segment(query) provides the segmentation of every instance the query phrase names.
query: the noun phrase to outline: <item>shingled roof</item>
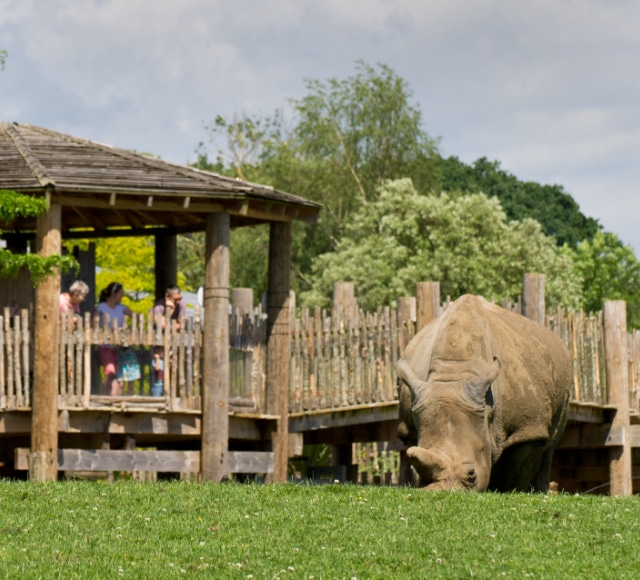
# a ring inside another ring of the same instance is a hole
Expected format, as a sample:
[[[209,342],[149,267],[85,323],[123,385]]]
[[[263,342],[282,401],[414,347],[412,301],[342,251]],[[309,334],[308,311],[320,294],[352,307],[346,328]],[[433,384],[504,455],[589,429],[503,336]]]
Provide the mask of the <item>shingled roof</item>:
[[[28,124],[0,122],[0,188],[45,197],[62,206],[63,237],[78,228],[93,228],[93,235],[103,235],[110,228],[126,227],[137,232],[149,226],[161,226],[176,232],[203,230],[207,213],[225,211],[231,214],[231,227],[278,221],[301,220],[314,222],[321,206],[309,200],[264,186],[172,163]],[[0,225],[1,229],[26,231],[35,230],[35,220],[23,220],[19,223]]]

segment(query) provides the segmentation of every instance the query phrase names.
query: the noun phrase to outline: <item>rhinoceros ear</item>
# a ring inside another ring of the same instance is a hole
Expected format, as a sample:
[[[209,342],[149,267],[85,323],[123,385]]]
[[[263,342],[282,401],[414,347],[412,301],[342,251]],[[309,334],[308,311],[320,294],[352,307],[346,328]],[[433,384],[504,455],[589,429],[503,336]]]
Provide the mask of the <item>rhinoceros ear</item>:
[[[428,389],[427,382],[422,380],[417,377],[411,368],[408,361],[405,359],[400,359],[396,366],[397,376],[404,381],[407,386],[408,386],[412,396],[412,407],[416,401],[422,399],[426,393],[427,389]]]
[[[492,384],[498,376],[501,367],[498,358],[494,357],[493,362],[483,375],[472,381],[469,381],[465,386],[465,394],[475,403],[483,406],[485,403],[485,398],[488,391]]]

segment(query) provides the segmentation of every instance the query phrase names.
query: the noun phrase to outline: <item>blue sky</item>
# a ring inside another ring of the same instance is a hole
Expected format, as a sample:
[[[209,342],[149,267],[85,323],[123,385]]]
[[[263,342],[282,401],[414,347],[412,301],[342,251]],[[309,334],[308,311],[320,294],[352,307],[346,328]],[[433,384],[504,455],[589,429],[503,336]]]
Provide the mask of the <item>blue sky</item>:
[[[250,114],[267,115],[304,93],[304,79],[344,78],[354,73],[356,60],[389,65],[407,81],[423,114],[425,130],[439,139],[442,153],[470,162],[482,156],[501,161],[503,168],[523,179],[563,185],[586,214],[596,218],[640,254],[640,195],[636,194],[640,176],[640,77],[637,73],[640,50],[640,3],[632,1],[570,0],[392,0],[236,0],[232,2],[208,0],[3,0],[0,9],[0,47],[10,52],[6,67],[0,75],[0,120],[35,124],[115,146],[153,153],[180,164],[193,160],[196,145],[208,137],[203,125],[219,115]]]

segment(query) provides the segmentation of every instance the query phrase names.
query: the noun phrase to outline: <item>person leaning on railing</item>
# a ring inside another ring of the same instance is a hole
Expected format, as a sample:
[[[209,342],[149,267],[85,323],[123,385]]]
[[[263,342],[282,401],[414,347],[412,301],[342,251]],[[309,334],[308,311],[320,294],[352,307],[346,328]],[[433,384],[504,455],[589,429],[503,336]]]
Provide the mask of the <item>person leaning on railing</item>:
[[[121,396],[123,392],[123,380],[128,383],[127,392],[131,390],[131,381],[140,379],[141,374],[139,364],[135,352],[129,348],[124,349],[113,345],[98,345],[98,355],[105,372],[105,379],[102,386],[102,395]],[[131,317],[133,313],[129,308],[121,303],[124,292],[122,285],[116,282],[111,282],[100,294],[99,302],[94,313],[94,320],[98,320],[102,327],[107,314],[109,318],[109,325],[111,328],[115,319],[119,327],[123,326],[125,316]]]
[[[89,292],[89,286],[84,282],[77,279],[70,287],[68,292],[61,293],[59,298],[60,308],[60,314],[66,315],[70,310],[76,315],[80,315],[80,305],[85,299]]]

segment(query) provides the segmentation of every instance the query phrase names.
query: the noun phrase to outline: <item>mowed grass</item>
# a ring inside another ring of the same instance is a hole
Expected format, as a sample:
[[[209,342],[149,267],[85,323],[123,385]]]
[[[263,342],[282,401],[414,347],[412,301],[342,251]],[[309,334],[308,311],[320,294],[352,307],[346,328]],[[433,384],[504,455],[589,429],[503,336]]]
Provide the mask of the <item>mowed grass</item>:
[[[425,493],[415,489],[367,487],[344,485],[243,485],[235,484],[63,482],[48,484],[0,481],[0,576],[16,578],[161,578],[184,577],[219,578],[347,578],[640,578],[640,498],[527,494]]]

